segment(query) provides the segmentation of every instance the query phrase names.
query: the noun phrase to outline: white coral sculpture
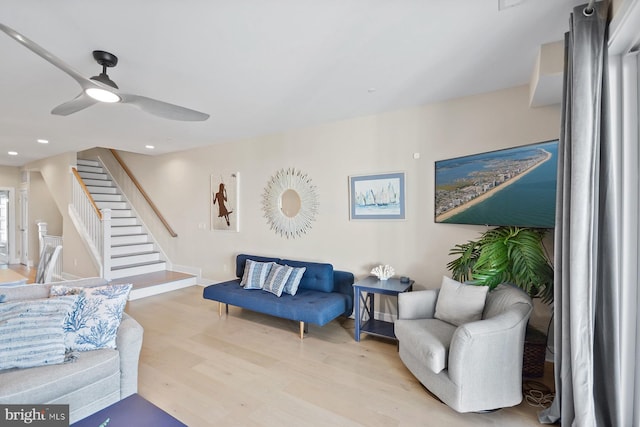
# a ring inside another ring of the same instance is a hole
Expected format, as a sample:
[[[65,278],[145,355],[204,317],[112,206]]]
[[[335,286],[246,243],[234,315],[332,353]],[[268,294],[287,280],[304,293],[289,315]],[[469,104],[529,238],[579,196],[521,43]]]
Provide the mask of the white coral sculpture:
[[[395,274],[395,270],[389,265],[379,265],[371,270],[371,274],[377,276],[379,280],[386,280],[391,277]]]

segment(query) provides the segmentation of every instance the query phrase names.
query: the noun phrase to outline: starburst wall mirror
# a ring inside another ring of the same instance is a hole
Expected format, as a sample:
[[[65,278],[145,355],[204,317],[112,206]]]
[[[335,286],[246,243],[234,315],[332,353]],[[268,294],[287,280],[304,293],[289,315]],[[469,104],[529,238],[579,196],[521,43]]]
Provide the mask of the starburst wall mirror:
[[[319,204],[317,190],[311,179],[304,173],[294,168],[278,170],[268,182],[263,195],[263,210],[271,229],[282,236],[288,238],[294,238],[299,237],[310,229],[317,213]]]

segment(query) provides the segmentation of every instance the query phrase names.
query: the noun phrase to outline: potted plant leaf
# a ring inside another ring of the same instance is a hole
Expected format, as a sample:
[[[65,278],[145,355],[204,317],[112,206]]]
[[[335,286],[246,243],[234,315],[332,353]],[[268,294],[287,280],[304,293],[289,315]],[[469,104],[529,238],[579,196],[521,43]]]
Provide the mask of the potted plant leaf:
[[[458,257],[447,264],[455,280],[478,285],[489,286],[491,290],[501,283],[512,283],[525,291],[533,298],[539,298],[545,303],[553,303],[553,268],[542,243],[546,230],[524,227],[503,226],[483,232],[479,239],[454,246],[449,253]],[[523,375],[533,377],[542,376],[544,367],[544,358],[546,350],[546,335],[540,331],[528,326],[525,341]]]
[[[458,257],[447,264],[448,269],[452,272],[452,277],[456,280],[477,285],[489,286],[491,290],[503,282],[512,283],[526,291],[532,297],[540,297],[543,302],[550,304],[553,300],[553,268],[542,243],[546,230],[524,227],[503,226],[483,232],[479,239],[455,246],[449,253]]]

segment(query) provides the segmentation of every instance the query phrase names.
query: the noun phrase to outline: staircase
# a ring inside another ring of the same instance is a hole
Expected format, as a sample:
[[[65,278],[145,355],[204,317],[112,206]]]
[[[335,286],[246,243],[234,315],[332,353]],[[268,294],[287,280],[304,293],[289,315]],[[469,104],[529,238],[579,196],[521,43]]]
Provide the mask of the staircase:
[[[77,170],[99,209],[111,208],[111,269],[109,277],[113,279],[156,272],[166,270],[167,266],[150,237],[145,231],[129,205],[109,176],[98,161],[77,159]]]

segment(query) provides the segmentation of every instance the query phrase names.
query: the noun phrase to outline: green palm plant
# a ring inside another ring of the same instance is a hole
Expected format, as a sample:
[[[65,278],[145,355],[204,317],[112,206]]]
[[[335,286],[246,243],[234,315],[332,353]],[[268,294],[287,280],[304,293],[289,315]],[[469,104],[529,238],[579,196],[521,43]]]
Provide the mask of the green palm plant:
[[[463,244],[456,245],[450,251],[449,255],[456,255],[459,257],[447,263],[447,267],[452,273],[453,278],[461,282],[471,281],[473,269],[480,255],[481,248],[479,239],[478,241],[469,241]]]
[[[545,252],[542,242],[546,231],[527,227],[509,227],[505,226],[486,231],[477,241],[470,241],[461,245],[456,245],[449,253],[458,257],[446,265],[452,273],[453,278],[460,281],[465,281],[478,285],[488,286],[492,289],[501,283],[506,282],[512,283],[521,288],[533,297],[540,297],[544,302],[549,303],[553,301],[553,268]]]

